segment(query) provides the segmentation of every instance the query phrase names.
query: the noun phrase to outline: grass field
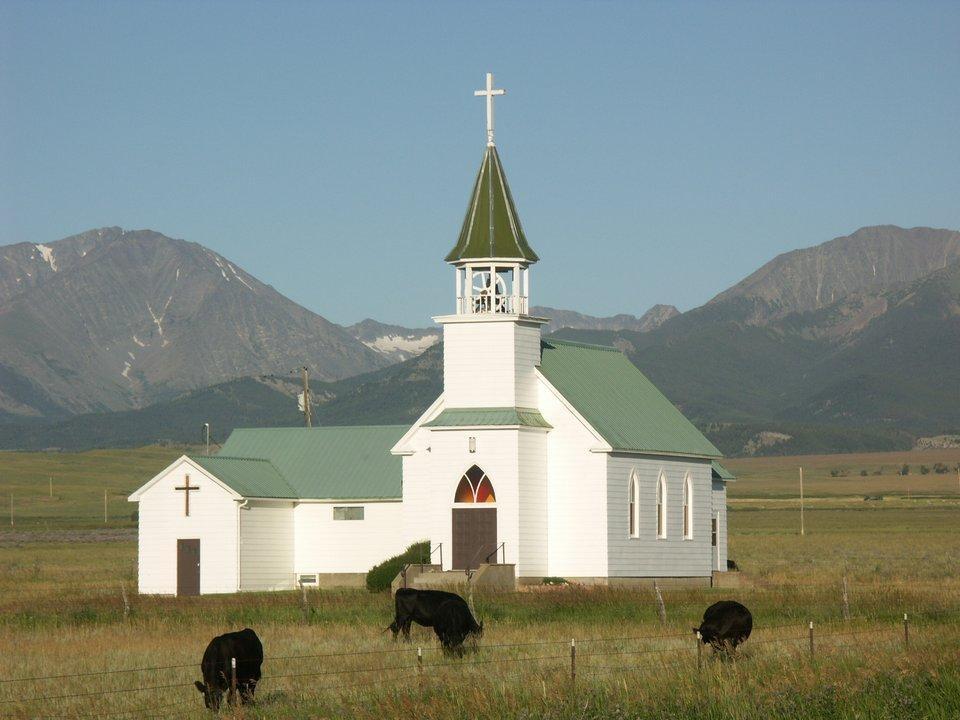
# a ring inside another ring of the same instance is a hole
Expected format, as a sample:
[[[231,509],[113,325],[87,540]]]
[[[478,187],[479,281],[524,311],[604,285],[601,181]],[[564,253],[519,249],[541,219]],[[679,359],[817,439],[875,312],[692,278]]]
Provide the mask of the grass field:
[[[2,454],[0,482],[24,498],[13,531],[0,532],[0,657],[7,659],[0,683],[0,717],[125,718],[143,717],[198,718],[209,716],[192,684],[206,640],[224,630],[252,625],[263,638],[267,658],[256,707],[224,711],[222,716],[254,718],[351,717],[600,718],[944,718],[960,718],[960,495],[935,474],[907,476],[918,483],[909,498],[893,484],[879,486],[885,500],[864,502],[861,489],[842,484],[861,477],[830,477],[831,469],[928,464],[942,461],[927,452],[805,458],[806,534],[800,537],[798,505],[789,493],[798,458],[730,461],[739,476],[729,513],[730,555],[742,566],[742,587],[734,589],[663,589],[667,623],[659,623],[654,595],[648,591],[563,587],[474,597],[487,631],[476,649],[461,660],[443,657],[428,631],[415,629],[413,646],[395,645],[382,630],[391,618],[390,596],[359,592],[310,591],[308,619],[304,622],[298,592],[266,593],[179,599],[135,596],[135,545],[129,537],[131,506],[119,500],[105,529],[102,520],[102,487],[121,498],[178,454],[177,450],[147,449],[127,453],[108,451],[78,455]],[[705,651],[701,671],[690,630],[707,604],[724,597],[738,598],[753,610],[756,630],[736,662],[722,662]],[[42,496],[58,463],[64,472],[54,476],[56,502],[45,505]],[[576,682],[570,678],[570,638],[577,638]],[[843,620],[843,577],[847,578],[850,620]],[[424,648],[422,689],[417,671],[416,646]],[[811,661],[807,622],[815,622],[815,653]],[[910,647],[904,642],[903,612],[910,616]],[[896,483],[900,475],[867,477],[869,481]],[[115,531],[121,540],[84,543]],[[131,610],[125,615],[121,585],[127,590]]]

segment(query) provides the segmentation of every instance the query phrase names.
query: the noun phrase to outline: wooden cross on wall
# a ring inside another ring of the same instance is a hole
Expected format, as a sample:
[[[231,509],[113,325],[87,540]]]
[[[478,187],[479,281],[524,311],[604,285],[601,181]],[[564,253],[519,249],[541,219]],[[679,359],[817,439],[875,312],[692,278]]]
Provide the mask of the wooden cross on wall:
[[[180,487],[175,487],[175,490],[185,492],[185,508],[184,506],[185,516],[189,517],[190,513],[189,506],[189,495],[191,491],[199,491],[199,486],[190,486],[190,480],[189,475],[185,475],[185,485]]]

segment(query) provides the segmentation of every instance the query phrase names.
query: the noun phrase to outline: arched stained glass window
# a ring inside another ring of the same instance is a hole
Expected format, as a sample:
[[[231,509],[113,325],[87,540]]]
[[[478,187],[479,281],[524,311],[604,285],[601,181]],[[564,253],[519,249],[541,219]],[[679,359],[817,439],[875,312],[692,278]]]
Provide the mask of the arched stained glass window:
[[[482,469],[474,465],[463,475],[456,490],[454,503],[491,503],[496,502],[494,490],[491,482]]]
[[[657,489],[657,536],[660,538],[666,538],[666,481],[665,475],[661,472],[658,480]]]

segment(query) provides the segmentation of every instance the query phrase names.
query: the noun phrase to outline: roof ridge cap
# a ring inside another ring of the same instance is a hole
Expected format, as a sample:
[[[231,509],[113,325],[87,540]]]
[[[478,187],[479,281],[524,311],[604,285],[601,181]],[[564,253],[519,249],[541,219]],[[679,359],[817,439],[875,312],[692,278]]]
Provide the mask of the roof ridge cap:
[[[575,347],[581,347],[587,349],[594,349],[623,354],[622,351],[614,346],[610,345],[603,345],[592,343],[587,343],[579,341],[547,338],[541,341],[545,344],[554,344],[565,345]]]

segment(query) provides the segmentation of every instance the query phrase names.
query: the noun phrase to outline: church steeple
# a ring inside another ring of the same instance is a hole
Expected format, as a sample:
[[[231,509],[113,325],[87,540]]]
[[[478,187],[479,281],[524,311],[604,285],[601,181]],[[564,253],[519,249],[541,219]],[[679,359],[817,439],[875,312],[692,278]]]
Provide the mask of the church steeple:
[[[473,190],[457,243],[444,259],[452,264],[464,260],[487,258],[510,259],[533,263],[540,259],[526,240],[496,148],[493,144],[487,146]]]
[[[487,144],[457,243],[444,259],[456,267],[457,314],[475,314],[498,313],[512,315],[527,315],[529,299],[529,267],[539,259],[525,237],[500,160],[494,141],[493,97],[506,94],[504,90],[493,88],[493,74],[487,73],[486,89],[476,91],[474,95],[486,98]]]

